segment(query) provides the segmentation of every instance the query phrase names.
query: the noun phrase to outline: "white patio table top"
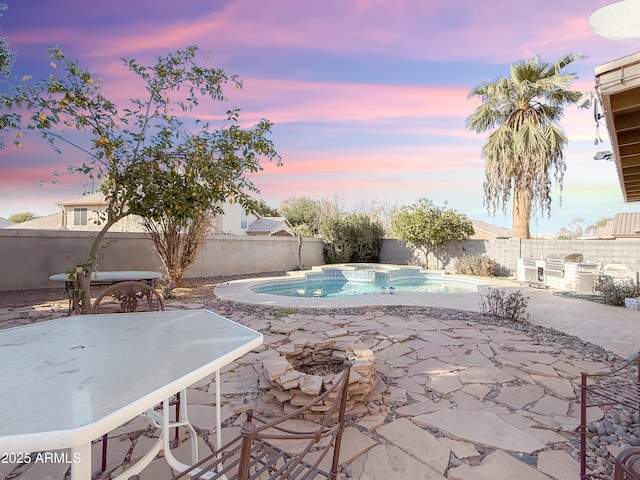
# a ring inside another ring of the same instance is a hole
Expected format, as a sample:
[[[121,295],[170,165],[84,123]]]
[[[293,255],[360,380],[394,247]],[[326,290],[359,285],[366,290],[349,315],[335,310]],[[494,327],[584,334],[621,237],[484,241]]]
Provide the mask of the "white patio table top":
[[[262,334],[207,310],[190,310],[98,315],[74,316],[0,331],[0,381],[4,392],[0,407],[0,453],[19,453],[72,448],[72,458],[80,460],[71,464],[73,480],[91,478],[91,441],[96,439],[209,375],[214,374],[219,382],[219,369],[263,343]]]
[[[98,283],[96,282],[114,283],[124,281],[131,281],[154,280],[162,277],[162,273],[155,271],[93,271],[91,278],[91,282]],[[48,280],[55,281],[63,281],[68,282],[72,281],[67,273],[58,273],[50,276]]]

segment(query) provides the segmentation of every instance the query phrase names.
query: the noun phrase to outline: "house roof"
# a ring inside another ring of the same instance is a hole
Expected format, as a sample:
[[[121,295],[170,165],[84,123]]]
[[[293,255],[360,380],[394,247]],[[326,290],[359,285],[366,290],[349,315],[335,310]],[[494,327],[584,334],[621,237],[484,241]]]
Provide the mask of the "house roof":
[[[613,237],[613,227],[614,223],[613,219],[609,219],[604,225],[600,227],[596,230],[594,238],[601,238],[599,239],[609,238]]]
[[[473,227],[476,232],[481,232],[492,237],[499,238],[503,239],[512,237],[512,232],[510,229],[493,225],[483,221],[472,220]]]
[[[0,217],[0,228],[6,228],[14,224],[16,222],[13,222],[3,217]]]
[[[604,111],[604,115],[612,146],[613,154],[617,167],[619,180],[624,200],[628,202],[640,201],[640,119],[639,115],[640,111],[640,52],[639,52],[602,65],[596,68],[595,73],[596,89]]]
[[[259,217],[247,227],[247,234],[255,234],[275,235],[285,233],[289,235],[293,235],[293,228],[289,222],[285,217]]]
[[[61,213],[60,212],[40,217],[20,223],[16,223],[5,228],[20,229],[63,229],[62,224]]]
[[[90,205],[94,206],[103,205],[108,205],[108,201],[101,192],[97,192],[88,194],[61,201],[55,204],[62,207],[66,206],[83,205]]]
[[[611,231],[610,235],[614,237],[640,237],[640,212],[626,212],[624,213],[619,213],[615,215],[611,223]]]

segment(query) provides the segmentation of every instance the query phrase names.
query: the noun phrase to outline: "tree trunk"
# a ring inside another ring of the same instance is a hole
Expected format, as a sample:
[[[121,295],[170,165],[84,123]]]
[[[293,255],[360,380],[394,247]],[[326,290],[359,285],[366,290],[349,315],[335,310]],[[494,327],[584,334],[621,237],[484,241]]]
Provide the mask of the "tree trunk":
[[[109,213],[106,223],[93,240],[91,246],[88,258],[86,259],[85,264],[81,266],[81,273],[76,269],[75,295],[79,297],[78,300],[79,306],[77,308],[80,314],[87,314],[91,312],[91,295],[90,280],[93,273],[96,269],[98,249],[110,227],[126,215],[120,216],[114,219]]]
[[[513,234],[513,238],[528,239],[530,238],[530,228],[531,206],[530,200],[526,189],[516,189],[514,192],[512,227]]]

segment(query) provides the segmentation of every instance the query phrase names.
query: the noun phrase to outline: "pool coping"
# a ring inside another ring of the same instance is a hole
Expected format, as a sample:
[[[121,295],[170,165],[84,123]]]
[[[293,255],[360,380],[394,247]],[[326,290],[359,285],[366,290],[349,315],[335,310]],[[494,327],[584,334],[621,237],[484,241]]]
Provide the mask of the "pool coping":
[[[264,306],[292,308],[349,308],[373,306],[428,306],[478,311],[480,296],[491,286],[515,286],[513,282],[509,280],[461,275],[445,275],[449,278],[462,278],[471,279],[478,284],[478,292],[451,293],[413,292],[397,291],[392,294],[374,293],[353,296],[328,298],[314,297],[291,297],[253,292],[250,288],[258,284],[278,280],[288,279],[292,277],[296,278],[308,271],[300,271],[288,276],[266,277],[230,281],[217,285],[214,289],[215,296],[221,299],[234,302]]]

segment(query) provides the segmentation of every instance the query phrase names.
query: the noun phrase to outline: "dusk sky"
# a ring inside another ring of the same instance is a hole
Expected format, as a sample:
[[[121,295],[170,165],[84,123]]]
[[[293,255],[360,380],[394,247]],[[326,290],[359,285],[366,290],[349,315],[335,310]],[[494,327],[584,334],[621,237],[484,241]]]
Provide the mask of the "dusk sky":
[[[509,73],[509,64],[539,55],[543,61],[553,61],[572,51],[587,56],[566,69],[580,77],[571,87],[585,92],[594,89],[594,67],[640,50],[640,43],[605,39],[590,31],[587,17],[610,0],[495,0],[487,3],[474,0],[272,0],[180,0],[88,2],[84,0],[3,0],[9,7],[0,20],[1,32],[18,56],[14,71],[15,81],[28,74],[40,79],[51,72],[45,49],[54,45],[101,77],[106,95],[115,97],[120,108],[128,107],[126,99],[143,95],[130,81],[134,78],[122,64],[121,57],[151,64],[156,57],[192,45],[212,54],[214,65],[240,77],[245,87],[231,96],[240,109],[243,124],[250,125],[265,117],[274,123],[272,138],[284,165],[263,163],[264,170],[251,178],[261,191],[260,197],[275,208],[287,197],[339,198],[347,211],[362,203],[410,204],[423,196],[473,218],[511,228],[511,212],[489,215],[483,205],[484,165],[480,155],[487,136],[465,131],[465,120],[480,103],[467,95],[473,87]],[[614,162],[592,160],[597,151],[611,149],[604,121],[598,133],[605,143],[594,145],[597,133],[592,110],[568,109],[561,124],[569,138],[562,205],[556,188],[550,217],[532,219],[532,233],[554,233],[578,216],[590,223],[618,212],[640,210],[640,205],[623,203]],[[0,151],[0,217],[30,211],[42,216],[60,211],[55,202],[83,194],[83,178],[63,175],[59,184],[51,184],[52,175],[79,161],[77,153],[67,148],[60,157],[38,138],[26,138],[20,151],[5,137],[6,148]]]

